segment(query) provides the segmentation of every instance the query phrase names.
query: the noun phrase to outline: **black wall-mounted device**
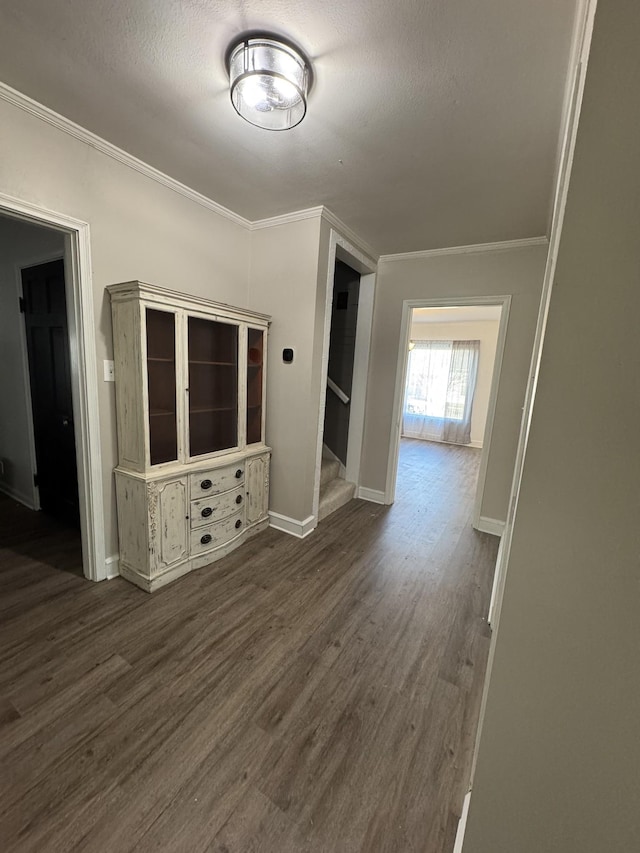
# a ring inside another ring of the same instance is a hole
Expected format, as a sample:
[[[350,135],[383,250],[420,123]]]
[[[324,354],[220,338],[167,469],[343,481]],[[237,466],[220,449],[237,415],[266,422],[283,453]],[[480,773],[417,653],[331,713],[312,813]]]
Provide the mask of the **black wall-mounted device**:
[[[292,363],[294,358],[294,352],[292,348],[284,348],[282,353],[283,363]]]

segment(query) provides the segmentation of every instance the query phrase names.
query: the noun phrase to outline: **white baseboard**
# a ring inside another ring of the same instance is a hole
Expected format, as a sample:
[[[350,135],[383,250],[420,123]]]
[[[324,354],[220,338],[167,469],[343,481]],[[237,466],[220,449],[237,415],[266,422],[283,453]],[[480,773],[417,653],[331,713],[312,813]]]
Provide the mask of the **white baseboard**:
[[[119,563],[119,554],[115,554],[110,556],[105,559],[105,569],[106,579],[109,580],[114,578],[120,576]]]
[[[273,511],[269,511],[270,527],[299,538],[304,538],[310,534],[314,530],[317,525],[316,517],[312,515],[301,521],[292,518]]]
[[[495,622],[496,611],[499,592],[504,576],[504,568],[503,561],[504,559],[503,548],[506,544],[506,537],[503,536],[501,539],[496,560],[491,596],[487,621],[492,629],[495,627],[494,620]]]
[[[359,498],[368,501],[384,505],[386,503],[384,491],[372,489],[364,487],[358,487],[356,495]]]
[[[480,516],[477,523],[473,525],[476,530],[494,535],[501,536],[504,534],[505,522],[500,520],[482,516]]]
[[[9,485],[5,483],[0,483],[0,491],[30,509],[36,511],[36,509],[31,495],[27,495],[14,489]]]
[[[468,815],[471,792],[469,789],[464,800],[462,812],[459,822],[455,841],[453,853],[462,853],[464,837]]]
[[[444,445],[451,446],[470,447],[478,449],[482,449],[483,445],[482,441],[473,440],[466,444],[460,444],[453,442],[444,441],[436,438],[425,438],[421,435],[406,433],[402,432],[401,438],[420,440],[435,443],[446,444]]]

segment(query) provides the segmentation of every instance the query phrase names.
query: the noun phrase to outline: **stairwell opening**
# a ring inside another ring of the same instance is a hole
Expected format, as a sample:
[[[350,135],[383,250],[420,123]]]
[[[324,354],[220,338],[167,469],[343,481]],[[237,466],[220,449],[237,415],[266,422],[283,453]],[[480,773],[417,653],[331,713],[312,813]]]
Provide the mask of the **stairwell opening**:
[[[345,478],[349,443],[349,428],[350,424],[360,287],[360,274],[342,260],[336,260],[335,264],[331,316],[326,397],[323,433],[323,442],[320,486],[319,521],[345,504],[355,496],[356,485]]]

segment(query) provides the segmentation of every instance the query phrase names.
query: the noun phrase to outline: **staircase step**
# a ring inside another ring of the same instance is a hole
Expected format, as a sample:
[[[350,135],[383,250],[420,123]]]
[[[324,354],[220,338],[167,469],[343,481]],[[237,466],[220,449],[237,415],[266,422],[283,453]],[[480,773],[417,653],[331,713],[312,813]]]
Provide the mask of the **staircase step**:
[[[355,497],[356,484],[337,478],[328,482],[321,487],[318,519],[322,520]]]
[[[321,467],[321,487],[325,485],[326,483],[335,479],[339,476],[340,464],[338,460],[323,457]]]

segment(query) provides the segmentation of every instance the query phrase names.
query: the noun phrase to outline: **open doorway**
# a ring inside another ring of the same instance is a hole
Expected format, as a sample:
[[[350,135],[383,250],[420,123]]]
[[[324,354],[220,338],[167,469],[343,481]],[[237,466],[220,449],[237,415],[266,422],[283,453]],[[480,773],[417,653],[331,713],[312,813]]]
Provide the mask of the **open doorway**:
[[[0,418],[0,499],[2,503],[0,535],[5,545],[20,525],[24,532],[23,542],[34,541],[47,526],[43,520],[64,514],[77,555],[75,569],[94,581],[110,576],[104,545],[102,480],[93,311],[88,224],[0,193],[0,314],[2,354],[0,381],[3,402]],[[52,550],[43,546],[38,562],[52,561]],[[54,428],[51,417],[60,421]],[[39,479],[44,473],[47,484]]]
[[[356,484],[346,479],[349,433],[360,284],[360,274],[346,263],[335,259],[327,380],[323,435],[319,520],[330,514],[355,496]]]
[[[407,470],[416,470],[422,464],[424,477],[433,477],[435,465],[442,477],[448,459],[456,459],[466,470],[465,490],[472,495],[473,507],[471,517],[473,526],[488,533],[502,534],[500,523],[482,517],[481,510],[507,326],[510,296],[405,301],[398,367],[395,404],[395,426],[390,447],[387,498],[390,504],[395,498],[398,478],[407,477]]]
[[[364,428],[365,404],[375,285],[375,263],[332,229],[330,236],[321,379],[321,399],[317,439],[313,513],[314,524],[348,502],[358,492]]]
[[[5,216],[0,216],[0,335],[3,357],[0,366],[0,391],[3,402],[0,412],[0,491],[2,495],[2,546],[10,549],[13,542],[24,552],[28,543],[48,537],[55,545],[50,549],[52,565],[78,573],[82,571],[79,506],[64,262],[65,241],[62,232]]]

